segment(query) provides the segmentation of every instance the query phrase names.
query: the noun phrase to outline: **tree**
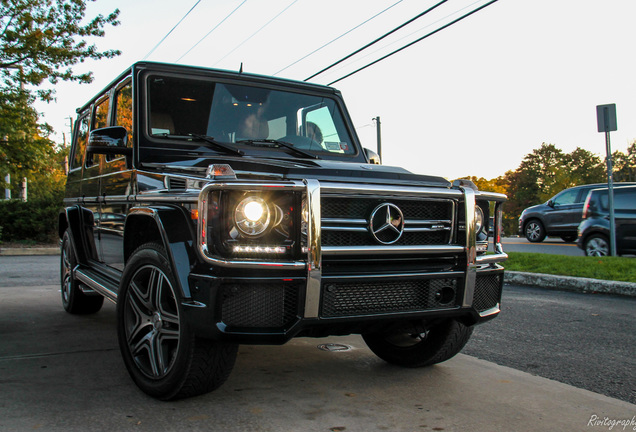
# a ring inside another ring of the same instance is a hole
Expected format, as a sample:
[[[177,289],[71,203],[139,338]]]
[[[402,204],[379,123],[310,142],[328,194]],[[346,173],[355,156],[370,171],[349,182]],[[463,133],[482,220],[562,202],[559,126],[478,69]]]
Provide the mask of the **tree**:
[[[81,24],[85,17],[87,0],[0,0],[0,68],[5,87],[18,87],[26,85],[39,86],[45,79],[55,85],[59,80],[87,83],[92,81],[92,72],[77,74],[73,72],[72,66],[87,59],[111,58],[120,54],[118,50],[99,51],[95,45],[89,45],[84,38],[105,36],[104,25],[118,25],[118,9],[107,17],[99,15],[84,25]],[[36,93],[44,100],[52,100],[53,90],[41,90]]]
[[[71,67],[88,59],[96,60],[115,57],[121,53],[117,50],[99,51],[96,46],[88,43],[86,39],[92,37],[101,37],[105,34],[104,27],[108,25],[118,26],[118,9],[106,17],[99,15],[83,25],[86,12],[86,4],[96,0],[0,0],[0,174],[0,184],[4,187],[4,174],[8,173],[19,178],[30,172],[38,172],[45,167],[54,153],[54,143],[48,138],[52,130],[47,124],[41,124],[39,115],[32,105],[37,98],[50,102],[54,95],[54,89],[32,89],[39,86],[46,80],[54,85],[61,80],[87,83],[92,81],[92,73],[75,73]]]
[[[627,149],[627,153],[625,154],[619,151],[612,153],[613,161],[613,169],[614,181],[619,182],[636,182],[636,141],[635,139]]]

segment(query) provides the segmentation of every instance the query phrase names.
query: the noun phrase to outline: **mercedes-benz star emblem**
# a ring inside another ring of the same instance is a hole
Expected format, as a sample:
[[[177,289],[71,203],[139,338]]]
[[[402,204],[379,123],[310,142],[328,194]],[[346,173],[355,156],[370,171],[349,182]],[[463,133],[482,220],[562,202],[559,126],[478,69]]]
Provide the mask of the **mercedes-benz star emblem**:
[[[369,229],[376,241],[382,244],[392,244],[399,240],[404,230],[404,219],[402,211],[396,205],[389,203],[383,203],[376,207],[371,214],[369,221]]]

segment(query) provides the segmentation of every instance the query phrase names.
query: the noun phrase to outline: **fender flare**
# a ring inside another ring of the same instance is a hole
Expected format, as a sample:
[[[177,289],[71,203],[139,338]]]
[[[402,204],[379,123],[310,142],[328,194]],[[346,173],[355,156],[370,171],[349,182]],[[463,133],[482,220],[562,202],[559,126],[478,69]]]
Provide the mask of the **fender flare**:
[[[177,207],[163,206],[159,207],[138,207],[132,208],[126,219],[124,227],[124,262],[127,263],[131,255],[139,246],[152,241],[156,241],[164,247],[172,270],[177,282],[182,298],[191,298],[191,294],[188,279],[191,267],[196,263],[197,257],[195,247],[195,233],[188,215],[183,208]],[[143,231],[137,228],[143,225]],[[166,230],[167,225],[170,229]]]

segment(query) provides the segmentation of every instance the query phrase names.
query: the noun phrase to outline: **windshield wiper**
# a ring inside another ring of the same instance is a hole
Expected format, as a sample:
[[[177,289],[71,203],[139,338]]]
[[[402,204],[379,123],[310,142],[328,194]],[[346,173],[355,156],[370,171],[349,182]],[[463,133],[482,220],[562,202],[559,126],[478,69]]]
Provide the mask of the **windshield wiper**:
[[[298,155],[308,158],[315,159],[319,159],[319,157],[315,155],[293,146],[292,144],[283,141],[271,139],[252,139],[248,140],[241,140],[236,142],[251,145],[274,144],[270,147],[283,147],[287,149],[291,150]]]
[[[243,156],[244,152],[238,149],[232,147],[224,143],[220,142],[216,140],[212,137],[204,135],[194,134],[190,133],[189,136],[195,139],[201,140],[212,145],[209,146],[217,150],[221,150],[228,154],[238,155],[239,156]]]

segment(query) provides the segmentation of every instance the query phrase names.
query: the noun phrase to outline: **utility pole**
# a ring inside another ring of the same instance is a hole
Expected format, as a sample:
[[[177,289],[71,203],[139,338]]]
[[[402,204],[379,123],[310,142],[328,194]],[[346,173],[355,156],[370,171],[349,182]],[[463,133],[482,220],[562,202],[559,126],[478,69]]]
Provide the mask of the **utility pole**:
[[[382,160],[381,143],[381,123],[380,116],[375,117],[371,120],[376,122],[377,142],[377,151],[378,155],[381,161]]]

